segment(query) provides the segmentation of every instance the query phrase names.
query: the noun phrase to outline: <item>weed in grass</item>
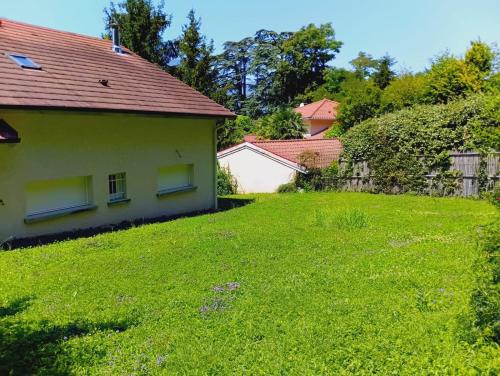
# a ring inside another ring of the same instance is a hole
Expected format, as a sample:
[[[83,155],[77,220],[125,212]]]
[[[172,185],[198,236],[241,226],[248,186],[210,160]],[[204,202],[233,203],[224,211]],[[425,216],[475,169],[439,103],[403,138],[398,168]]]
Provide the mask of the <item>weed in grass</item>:
[[[217,285],[212,287],[212,291],[218,294],[218,296],[214,297],[210,302],[200,307],[199,311],[203,316],[212,312],[222,311],[226,310],[229,306],[230,302],[236,298],[233,294],[236,290],[240,288],[240,283],[236,282],[229,282],[222,285]]]
[[[367,227],[369,223],[367,214],[362,210],[354,208],[349,210],[343,211],[339,213],[333,213],[320,209],[315,210],[313,224],[318,227],[323,228],[327,228],[332,227],[345,230],[361,229]]]
[[[334,222],[336,226],[340,229],[348,230],[353,229],[361,229],[369,226],[369,222],[367,214],[363,211],[357,208],[345,211],[334,217]]]

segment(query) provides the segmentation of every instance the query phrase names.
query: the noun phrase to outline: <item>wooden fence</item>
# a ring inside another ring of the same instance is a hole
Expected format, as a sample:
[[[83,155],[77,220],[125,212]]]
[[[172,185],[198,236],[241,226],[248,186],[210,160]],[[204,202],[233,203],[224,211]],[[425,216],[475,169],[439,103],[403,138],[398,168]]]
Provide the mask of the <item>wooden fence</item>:
[[[450,153],[451,163],[450,170],[461,172],[455,181],[457,189],[453,193],[458,196],[478,196],[480,192],[481,166],[481,154],[474,152],[467,152],[465,153]],[[352,176],[348,177],[344,188],[349,191],[372,191],[374,187],[373,181],[367,161],[360,161],[354,164]],[[486,180],[486,190],[492,190],[499,179],[500,181],[500,153],[491,153],[485,158],[484,177]],[[428,184],[427,193],[433,194],[433,183],[437,177],[436,171],[425,175]],[[345,162],[341,162],[340,167],[345,167]],[[397,187],[393,193],[397,193]]]

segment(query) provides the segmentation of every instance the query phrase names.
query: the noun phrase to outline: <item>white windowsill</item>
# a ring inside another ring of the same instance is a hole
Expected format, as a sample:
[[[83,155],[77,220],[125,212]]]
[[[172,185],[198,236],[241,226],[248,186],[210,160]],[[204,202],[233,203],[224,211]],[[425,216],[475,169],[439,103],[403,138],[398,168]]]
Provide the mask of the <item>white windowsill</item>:
[[[34,223],[65,216],[88,211],[96,210],[98,206],[94,205],[84,205],[86,206],[81,206],[53,211],[34,214],[26,216],[24,220],[24,224],[29,224]]]
[[[197,186],[184,186],[186,187],[181,187],[163,190],[157,192],[157,197],[159,198],[179,193],[191,192],[197,190]]]

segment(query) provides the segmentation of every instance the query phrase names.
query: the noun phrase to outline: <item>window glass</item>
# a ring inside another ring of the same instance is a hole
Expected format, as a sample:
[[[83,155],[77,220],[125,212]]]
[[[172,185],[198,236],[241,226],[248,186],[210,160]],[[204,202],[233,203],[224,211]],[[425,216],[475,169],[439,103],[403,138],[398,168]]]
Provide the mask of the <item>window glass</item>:
[[[37,69],[41,69],[41,68],[38,64],[34,63],[31,59],[25,56],[21,55],[13,54],[9,54],[10,58],[15,61],[18,65],[24,68]]]
[[[111,202],[126,199],[126,173],[118,173],[109,175],[108,183],[109,189],[109,199]]]

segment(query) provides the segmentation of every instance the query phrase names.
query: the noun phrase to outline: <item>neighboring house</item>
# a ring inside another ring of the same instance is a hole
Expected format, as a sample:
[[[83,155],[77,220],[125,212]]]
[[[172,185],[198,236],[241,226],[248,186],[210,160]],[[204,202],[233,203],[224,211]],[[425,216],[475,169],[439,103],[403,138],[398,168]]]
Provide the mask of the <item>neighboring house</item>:
[[[301,104],[302,105],[294,110],[303,116],[302,117],[307,129],[305,136],[307,138],[320,139],[324,138],[324,134],[333,124],[337,117],[337,114],[339,103],[328,99],[324,99],[307,105]]]
[[[290,182],[297,173],[305,173],[306,169],[301,164],[300,156],[307,152],[316,153],[316,167],[329,167],[333,161],[338,160],[343,147],[338,139],[313,139],[266,141],[259,141],[250,136],[242,143],[219,152],[218,159],[221,166],[228,168],[238,183],[238,192],[243,193],[275,192],[280,185]]]
[[[179,214],[216,207],[216,124],[225,118],[234,117],[232,113],[138,56],[119,46],[117,32],[111,41],[0,19],[0,243],[12,237],[27,237],[116,223],[126,220]]]

